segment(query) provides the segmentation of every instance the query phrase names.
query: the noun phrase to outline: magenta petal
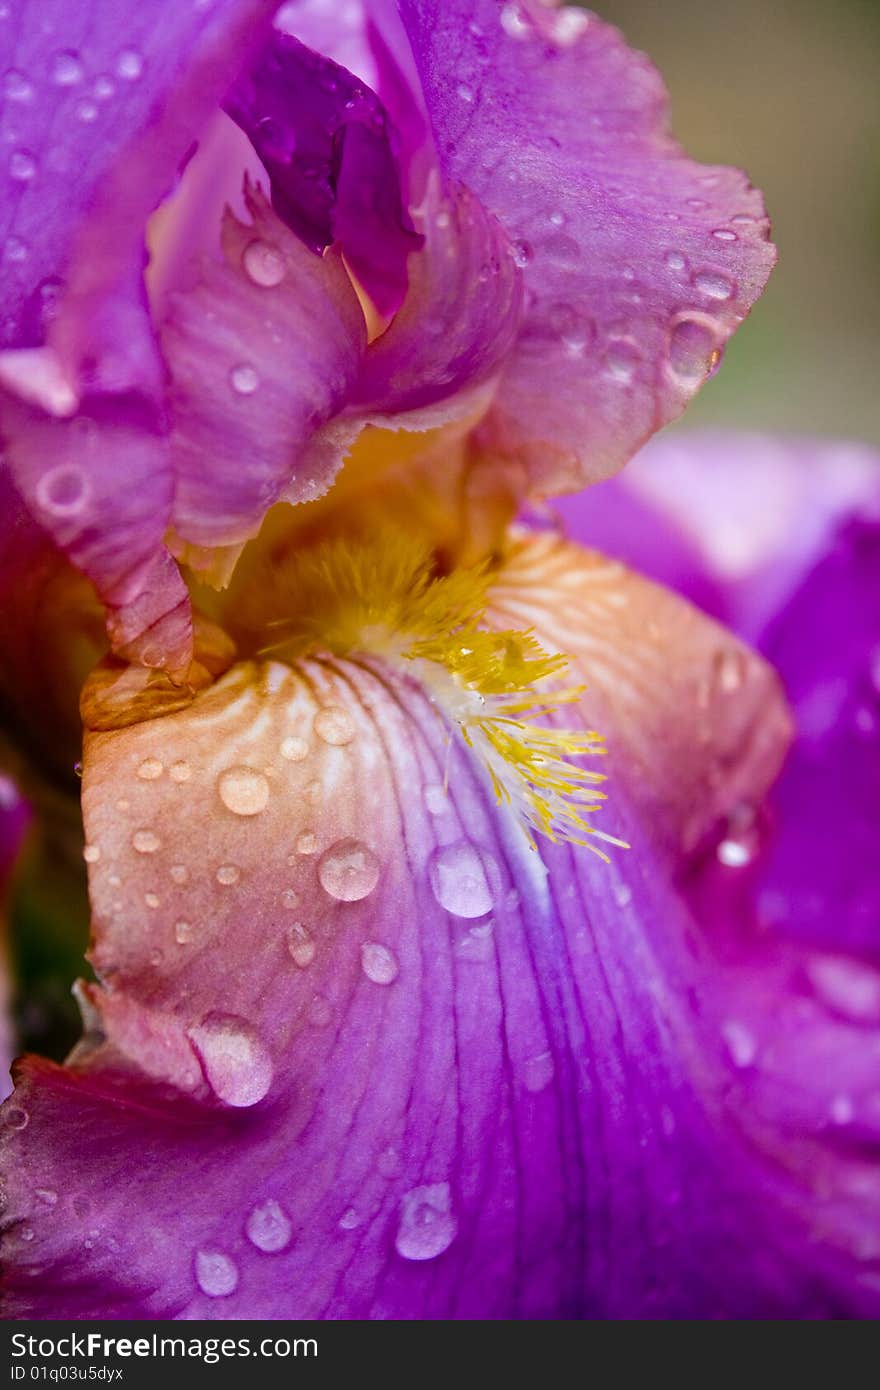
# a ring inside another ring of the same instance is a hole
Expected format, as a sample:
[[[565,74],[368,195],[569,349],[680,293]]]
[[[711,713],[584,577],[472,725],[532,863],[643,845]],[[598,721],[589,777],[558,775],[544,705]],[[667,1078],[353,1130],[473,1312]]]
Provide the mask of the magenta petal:
[[[736,170],[698,166],[686,159],[666,129],[666,96],[660,80],[645,58],[628,50],[617,32],[582,10],[495,0],[404,0],[400,8],[412,45],[444,172],[466,184],[501,221],[517,250],[527,284],[527,315],[485,436],[492,445],[523,458],[539,491],[563,491],[610,474],[655,430],[678,414],[714,366],[726,340],[763,287],[774,258],[760,197]]]
[[[382,315],[394,311],[405,296],[407,256],[420,245],[406,213],[391,131],[384,108],[372,92],[342,67],[307,48],[288,34],[273,32],[257,64],[241,79],[226,103],[227,109],[248,135],[271,177],[273,205],[284,221],[315,252],[336,240]]]
[[[222,229],[224,263],[203,262],[199,286],[175,297],[161,338],[171,374],[172,452],[176,482],[173,517],[176,530],[185,540],[204,547],[237,544],[255,534],[267,509],[283,494],[291,500],[307,500],[324,492],[332,479],[325,465],[310,465],[302,456],[315,431],[341,408],[355,380],[366,343],[366,327],[358,301],[338,253],[316,256],[287,230],[258,191],[248,188],[245,196],[251,223],[240,223],[228,212]]]

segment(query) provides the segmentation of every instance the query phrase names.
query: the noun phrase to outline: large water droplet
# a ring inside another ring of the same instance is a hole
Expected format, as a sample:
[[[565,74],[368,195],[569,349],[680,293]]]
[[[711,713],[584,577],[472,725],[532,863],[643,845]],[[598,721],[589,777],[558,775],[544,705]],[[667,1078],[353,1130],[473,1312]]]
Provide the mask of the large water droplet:
[[[268,1091],[273,1079],[273,1066],[267,1050],[252,1027],[239,1016],[216,1012],[209,1014],[197,1025],[188,1030],[188,1035],[201,1062],[208,1082],[218,1098],[233,1107],[249,1107],[260,1101]]]
[[[674,375],[683,383],[692,385],[708,375],[716,364],[717,340],[715,331],[710,322],[694,317],[685,317],[676,322],[671,331],[669,347],[669,366]]]
[[[415,1261],[431,1260],[449,1248],[457,1232],[457,1223],[452,1208],[450,1187],[448,1183],[424,1185],[410,1190],[401,1200],[400,1218],[395,1240],[395,1248],[403,1258]]]
[[[338,706],[328,706],[318,711],[314,719],[314,726],[315,732],[325,743],[336,746],[341,746],[349,743],[355,738],[355,730],[353,722],[345,709]]]
[[[465,918],[476,918],[487,914],[491,909],[500,884],[500,875],[496,861],[490,853],[464,839],[435,850],[429,865],[429,877],[434,896],[442,907],[454,915]]]
[[[277,286],[284,278],[286,267],[284,257],[276,247],[262,240],[254,240],[246,247],[242,259],[243,266],[250,279],[259,286],[269,288]]]
[[[291,1220],[279,1202],[270,1198],[257,1205],[251,1210],[246,1223],[246,1233],[249,1239],[256,1248],[265,1253],[276,1253],[282,1250],[289,1244],[293,1229]]]
[[[225,806],[236,815],[245,816],[253,816],[263,811],[268,803],[270,792],[269,782],[264,774],[252,768],[240,765],[228,769],[221,774],[218,783],[218,793]]]
[[[363,972],[369,980],[376,984],[383,985],[391,984],[397,977],[399,973],[399,967],[397,959],[393,952],[387,947],[379,943],[367,942],[361,945],[361,959]]]
[[[195,1276],[199,1287],[204,1294],[210,1297],[221,1297],[230,1295],[238,1287],[239,1277],[237,1266],[230,1256],[216,1250],[198,1250],[195,1257]]]
[[[321,885],[330,896],[340,901],[353,902],[365,898],[377,887],[380,871],[380,864],[375,854],[363,843],[354,839],[344,839],[333,845],[322,855],[318,865],[318,874]]]

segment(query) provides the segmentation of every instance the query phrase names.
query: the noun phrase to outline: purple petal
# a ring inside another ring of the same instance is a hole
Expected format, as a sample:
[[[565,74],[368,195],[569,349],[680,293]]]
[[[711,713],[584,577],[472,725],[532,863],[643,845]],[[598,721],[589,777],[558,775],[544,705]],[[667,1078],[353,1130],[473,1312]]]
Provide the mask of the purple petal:
[[[240,81],[226,103],[228,111],[247,133],[271,177],[273,205],[284,221],[315,252],[336,241],[382,315],[394,311],[405,295],[407,256],[421,244],[413,232],[403,202],[393,140],[384,109],[373,93],[342,67],[310,50],[290,35],[274,31],[257,63]]]
[[[803,1237],[817,1212],[798,1208],[779,1157],[765,1157],[726,1098],[732,1065],[716,1022],[702,1016],[709,981],[686,916],[647,845],[606,865],[583,850],[545,845],[537,855],[497,803],[471,753],[449,744],[434,705],[410,678],[367,664],[306,662],[298,672],[276,664],[240,664],[184,712],[88,739],[84,793],[96,935],[95,962],[104,984],[87,990],[90,1035],[66,1070],[30,1061],[5,1112],[7,1308],[13,1316],[336,1317],[781,1316],[869,1306],[874,1295]],[[616,642],[621,575],[569,549],[521,599],[538,628],[569,613],[581,627],[579,660]],[[641,839],[631,800],[642,770],[623,754],[616,761],[608,828]],[[721,731],[694,748],[741,792]],[[529,561],[520,555],[499,599],[509,609]],[[774,763],[751,762],[752,793],[759,796]],[[718,637],[709,624],[701,646],[708,676]],[[585,634],[579,589],[591,614],[606,621]],[[676,715],[694,721],[684,682]],[[741,697],[768,707],[766,686]]]
[[[444,173],[465,183],[502,222],[523,268],[527,297],[526,320],[484,437],[491,446],[523,459],[539,492],[569,490],[612,473],[656,429],[679,414],[717,361],[725,342],[762,289],[774,259],[760,197],[738,171],[689,162],[666,130],[666,92],[647,60],[626,48],[617,32],[581,10],[492,0],[404,0],[400,9],[412,46]]]
[[[161,338],[172,378],[171,401],[174,419],[171,443],[176,481],[173,517],[176,530],[186,541],[205,547],[240,543],[256,532],[267,509],[284,493],[290,500],[307,500],[325,491],[332,477],[322,465],[311,469],[302,457],[316,429],[337,412],[352,388],[366,344],[366,327],[357,298],[338,254],[315,256],[290,234],[257,191],[246,193],[249,225],[227,214],[223,228],[225,263],[203,262],[201,284],[175,298]]]
[[[30,819],[29,809],[11,777],[0,772],[0,1099],[4,1099],[12,1090],[12,1083],[9,1077],[9,1066],[15,1051],[14,1038],[10,1015],[11,1002],[5,932],[6,901],[11,877]]]
[[[90,3],[76,9],[51,1],[19,6],[6,32],[7,95],[2,132],[9,153],[3,275],[5,348],[31,351],[30,359],[0,359],[4,383],[48,410],[46,419],[27,419],[15,402],[3,402],[3,423],[10,463],[21,489],[57,542],[86,570],[111,610],[121,603],[128,611],[110,626],[123,654],[164,652],[169,667],[182,673],[188,664],[190,635],[184,586],[161,542],[170,517],[171,476],[158,407],[162,371],[147,314],[142,283],[144,229],[149,215],[167,191],[208,114],[262,32],[259,19],[270,8],[257,0],[226,0],[211,7]],[[69,496],[61,509],[51,504],[63,479],[66,497],[75,475],[82,483],[79,511]],[[85,447],[76,432],[93,424],[108,429],[99,447]],[[125,496],[119,499],[119,449],[134,456]],[[69,430],[50,418],[73,415],[81,402],[81,414]]]

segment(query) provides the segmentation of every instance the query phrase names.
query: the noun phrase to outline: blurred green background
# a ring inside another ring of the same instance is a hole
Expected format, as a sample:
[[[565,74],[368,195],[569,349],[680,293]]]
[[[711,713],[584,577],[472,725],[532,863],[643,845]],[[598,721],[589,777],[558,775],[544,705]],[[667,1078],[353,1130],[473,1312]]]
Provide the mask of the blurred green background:
[[[689,408],[682,428],[722,425],[857,437],[880,442],[880,0],[738,0],[732,5],[710,0],[595,0],[589,8],[621,28],[632,46],[646,50],[662,73],[672,98],[672,130],[692,155],[704,161],[740,164],[765,194],[781,256],[766,293],[729,347],[723,368]]]

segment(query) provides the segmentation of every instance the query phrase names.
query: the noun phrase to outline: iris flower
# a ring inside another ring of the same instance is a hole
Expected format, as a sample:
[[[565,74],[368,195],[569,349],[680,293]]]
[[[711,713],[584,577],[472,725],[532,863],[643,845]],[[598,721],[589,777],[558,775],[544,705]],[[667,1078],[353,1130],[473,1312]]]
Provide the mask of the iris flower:
[[[760,197],[736,170],[694,165],[668,135],[662,83],[615,31],[582,10],[481,0],[263,4],[16,0],[5,14],[4,350],[0,358],[5,469],[3,683],[22,753],[69,741],[65,697],[104,620],[109,646],[82,687],[82,803],[96,981],[78,986],[85,1035],[64,1066],[25,1057],[2,1113],[6,1313],[44,1318],[466,1318],[842,1316],[876,1314],[880,1299],[876,1161],[880,987],[869,876],[876,807],[876,461],[854,450],[719,439],[649,447],[630,477],[555,505],[546,500],[607,478],[688,403],[764,285],[774,259]],[[777,668],[789,688],[800,731],[779,784],[792,724]]]

